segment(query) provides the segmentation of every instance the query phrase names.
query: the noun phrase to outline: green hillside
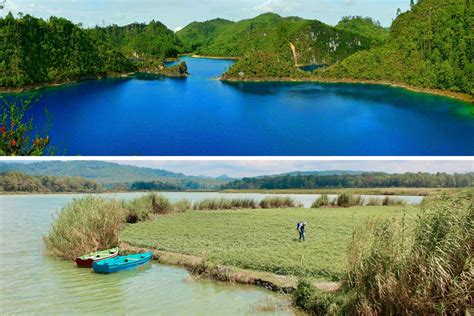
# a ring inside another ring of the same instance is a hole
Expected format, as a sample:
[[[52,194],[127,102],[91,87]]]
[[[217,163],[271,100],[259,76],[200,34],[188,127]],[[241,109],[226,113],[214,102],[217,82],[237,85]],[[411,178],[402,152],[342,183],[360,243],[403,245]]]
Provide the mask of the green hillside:
[[[340,22],[336,26],[336,28],[340,29],[354,32],[374,39],[380,42],[382,42],[388,37],[389,33],[389,29],[382,27],[378,21],[376,21],[369,17],[353,16],[347,16],[342,18]]]
[[[102,192],[103,190],[102,186],[97,182],[79,177],[67,177],[45,176],[36,176],[28,175],[16,172],[8,172],[6,173],[0,173],[0,192],[9,192],[16,193],[20,192],[43,193],[62,193],[66,192],[73,193],[95,193]]]
[[[152,182],[157,181],[175,184],[176,185],[192,182],[199,185],[199,188],[205,188],[214,187],[227,182],[233,179],[217,179],[204,177],[188,176],[181,173],[176,173],[159,169],[147,168],[97,161],[52,161],[50,162],[20,163],[0,163],[0,173],[13,171],[36,176],[80,177],[94,180],[107,186],[114,184],[132,184],[135,182]]]
[[[129,72],[135,69],[134,65],[122,54],[103,42],[99,41],[68,20],[61,18],[52,17],[47,21],[27,15],[15,19],[10,12],[5,18],[0,18],[0,87],[18,87],[35,84],[68,82],[107,74]]]
[[[254,18],[240,21],[235,23],[223,20],[215,20],[199,23],[192,23],[179,32],[178,35],[185,45],[196,48],[195,53],[202,55],[226,57],[243,57],[256,51],[266,53],[271,53],[300,65],[313,64],[330,64],[363,49],[371,48],[378,39],[342,29],[335,28],[318,21],[307,20],[296,17],[282,17],[273,13],[265,13]],[[295,56],[293,56],[291,45],[295,46]],[[195,39],[199,40],[197,45]]]
[[[273,13],[266,13],[251,19],[243,20],[235,23],[223,20],[215,20],[198,23],[192,23],[179,32],[178,35],[185,45],[194,48],[195,54],[222,57],[240,57],[239,61],[224,75],[222,79],[249,79],[282,78],[303,78],[308,77],[309,73],[299,70],[298,66],[311,65],[329,65],[341,60],[359,51],[381,45],[382,40],[377,32],[369,32],[364,29],[366,33],[360,33],[340,27],[333,27],[316,20],[308,20],[296,17],[282,17]],[[374,22],[373,29],[379,28]],[[362,23],[354,20],[353,24]]]
[[[204,22],[194,22],[190,24],[178,32],[176,33],[178,37],[182,42],[186,44],[186,50],[191,51],[199,52],[200,49],[209,45],[213,38],[217,37],[218,34],[228,26],[234,23],[234,22],[227,20],[219,18]]]
[[[124,26],[119,26],[115,25],[104,27],[97,27],[85,31],[99,40],[108,44],[121,52],[128,58],[152,58],[163,59],[172,57],[175,58],[178,54],[183,52],[183,46],[181,42],[174,32],[170,30],[162,23],[156,21],[152,21],[147,24],[134,23]]]
[[[469,1],[459,0],[440,1],[436,0],[419,0],[410,11],[400,14],[393,23],[386,43],[381,47],[357,53],[318,74],[323,77],[386,81],[422,87],[464,92],[473,95],[474,91],[474,53],[473,49],[474,19],[474,7]]]

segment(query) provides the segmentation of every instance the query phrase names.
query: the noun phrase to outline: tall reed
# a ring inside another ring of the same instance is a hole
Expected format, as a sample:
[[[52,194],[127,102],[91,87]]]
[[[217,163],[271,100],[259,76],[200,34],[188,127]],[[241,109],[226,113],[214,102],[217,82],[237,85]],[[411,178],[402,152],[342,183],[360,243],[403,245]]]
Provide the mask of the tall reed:
[[[321,196],[312,203],[311,208],[320,208],[324,206],[329,206],[330,204],[329,198],[327,194],[322,194]]]
[[[72,259],[78,256],[100,249],[105,249],[113,247],[118,244],[118,236],[120,228],[124,225],[126,216],[128,211],[123,202],[88,196],[83,198],[73,200],[62,209],[55,220],[48,235],[44,237],[47,252],[52,255],[67,259]]]
[[[474,283],[474,265],[473,261],[474,245],[474,210],[471,200],[448,199],[427,205],[412,227],[408,226],[404,217],[381,222],[373,221],[355,231],[349,250],[348,267],[348,285],[356,292],[355,301],[356,309],[363,314],[464,314],[468,306],[473,303]]]
[[[212,199],[207,199],[195,202],[193,208],[196,210],[216,210],[239,209],[253,209],[257,207],[257,204],[255,200],[251,199],[241,198],[233,199],[217,198]]]
[[[297,206],[295,202],[292,198],[288,197],[285,197],[278,196],[274,197],[267,197],[261,200],[259,204],[261,208],[265,209],[276,208],[290,208],[297,207]]]

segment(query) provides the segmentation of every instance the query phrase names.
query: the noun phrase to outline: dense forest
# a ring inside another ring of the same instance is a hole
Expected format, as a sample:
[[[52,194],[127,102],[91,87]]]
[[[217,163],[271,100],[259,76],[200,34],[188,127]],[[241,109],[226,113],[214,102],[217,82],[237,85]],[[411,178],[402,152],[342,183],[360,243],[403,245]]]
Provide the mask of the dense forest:
[[[474,6],[465,0],[451,0],[447,1],[431,0],[419,0],[410,11],[401,14],[396,18],[391,27],[389,36],[385,44],[381,47],[358,53],[325,70],[317,72],[319,76],[334,78],[346,78],[396,82],[415,86],[465,92],[474,95],[474,52],[473,48],[474,16]]]
[[[18,88],[25,86],[52,83],[62,83],[97,77],[136,72],[147,72],[155,74],[179,77],[187,76],[187,68],[185,64],[177,65],[169,68],[164,65],[163,60],[170,57],[176,57],[183,49],[181,42],[173,32],[160,23],[153,21],[148,24],[133,24],[122,27],[117,26],[99,27],[92,29],[84,29],[63,18],[51,17],[47,21],[27,15],[20,15],[17,19],[10,13],[4,18],[0,18],[0,87]]]
[[[19,87],[33,84],[66,82],[113,73],[120,73],[134,71],[134,66],[125,56],[105,43],[99,41],[68,20],[61,18],[52,17],[47,21],[27,15],[16,18],[10,13],[4,18],[0,18],[0,87]]]
[[[299,175],[295,176],[287,175],[281,176],[250,178],[245,178],[241,180],[237,180],[223,185],[221,189],[304,189],[327,188],[382,188],[395,187],[418,188],[459,188],[472,187],[474,183],[474,173],[458,174],[436,173],[437,174],[421,173],[387,174],[385,173],[366,173],[359,175],[327,175],[323,176],[315,175]]]
[[[115,25],[104,27],[97,27],[85,30],[93,37],[101,41],[118,50],[128,58],[143,59],[152,58],[162,60],[166,58],[176,58],[178,54],[184,52],[183,44],[173,31],[169,30],[166,26],[159,22],[155,21],[151,21],[150,23],[146,24],[135,23],[124,26],[119,26]]]
[[[354,32],[374,39],[380,42],[385,41],[389,34],[389,29],[381,26],[379,21],[377,21],[369,17],[353,16],[347,16],[342,18],[340,22],[336,26],[336,28]]]
[[[60,193],[67,192],[74,193],[72,192],[83,193],[94,193],[103,191],[102,186],[97,182],[79,177],[66,177],[44,176],[33,176],[24,174],[17,172],[9,172],[5,173],[0,173],[0,192],[20,192],[43,193]]]
[[[192,23],[177,33],[184,45],[191,48],[197,54],[202,55],[228,57],[239,57],[240,59],[224,77],[228,79],[235,77],[240,79],[274,77],[298,77],[308,75],[298,69],[297,65],[320,64],[331,64],[351,55],[355,52],[380,45],[382,41],[379,35],[374,36],[369,32],[363,34],[340,27],[333,27],[315,20],[308,20],[296,17],[289,17],[285,18],[273,13],[265,13],[254,18],[235,22],[220,19],[203,22],[196,22]],[[373,27],[383,29],[374,22]],[[362,23],[354,19],[354,24]]]
[[[143,191],[174,191],[197,190],[205,190],[218,189],[219,185],[216,183],[209,183],[198,181],[181,180],[179,181],[166,181],[168,182],[160,181],[148,181],[150,182],[141,181],[132,183],[129,187],[130,190]]]

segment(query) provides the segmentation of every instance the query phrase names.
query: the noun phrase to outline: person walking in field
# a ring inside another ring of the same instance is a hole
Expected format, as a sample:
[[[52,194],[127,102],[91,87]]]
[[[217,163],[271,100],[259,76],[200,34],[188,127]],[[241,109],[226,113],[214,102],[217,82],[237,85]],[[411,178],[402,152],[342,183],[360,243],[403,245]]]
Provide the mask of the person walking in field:
[[[305,222],[300,222],[298,223],[297,224],[297,230],[299,233],[299,241],[305,241],[305,230],[307,223]]]

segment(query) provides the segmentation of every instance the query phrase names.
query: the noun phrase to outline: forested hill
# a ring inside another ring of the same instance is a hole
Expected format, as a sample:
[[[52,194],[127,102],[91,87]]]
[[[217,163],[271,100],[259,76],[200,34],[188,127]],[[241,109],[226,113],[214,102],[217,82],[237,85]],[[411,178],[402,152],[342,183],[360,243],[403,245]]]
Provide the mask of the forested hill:
[[[474,6],[471,1],[461,0],[419,0],[408,12],[400,14],[392,24],[389,37],[382,47],[360,52],[325,70],[320,72],[320,76],[335,78],[347,78],[369,80],[386,81],[422,87],[458,91],[474,95],[474,43],[473,39],[474,25]]]
[[[290,175],[267,177],[246,178],[228,183],[222,186],[222,189],[305,189],[328,188],[386,188],[390,187],[421,188],[456,188],[472,187],[474,183],[474,173],[458,174],[436,173],[437,174],[421,173],[389,174],[383,173],[365,173],[358,175],[352,175],[348,174],[340,175],[300,175],[294,176]]]
[[[194,176],[187,176],[181,173],[176,173],[159,169],[147,168],[97,161],[52,161],[48,162],[22,163],[0,163],[0,172],[19,172],[30,175],[54,176],[69,177],[80,177],[96,181],[107,187],[117,184],[126,184],[129,186],[136,182],[147,182],[168,183],[185,188],[215,188],[222,184],[227,182],[233,179],[225,179]]]
[[[173,31],[169,30],[164,24],[156,21],[152,21],[147,24],[134,23],[129,25],[121,26],[114,25],[105,27],[97,27],[86,30],[93,37],[108,44],[121,52],[126,56],[130,58],[154,58],[163,59],[172,57],[175,58],[180,53],[184,53],[184,47],[180,40]]]
[[[138,71],[177,77],[187,76],[187,69],[184,65],[167,68],[163,63],[163,59],[176,56],[184,50],[182,43],[174,33],[159,22],[152,21],[148,24],[133,24],[122,27],[118,26],[98,27],[91,29],[84,29],[63,18],[50,17],[47,21],[27,15],[16,18],[10,13],[4,18],[0,18],[0,87],[11,88],[18,88],[46,84],[72,82],[84,79],[113,75],[119,75]]]
[[[271,53],[282,58],[293,61],[297,64],[329,64],[348,56],[362,49],[367,49],[381,41],[378,37],[370,37],[370,34],[361,34],[341,28],[336,28],[315,20],[308,20],[296,17],[282,17],[273,13],[265,13],[254,18],[235,22],[218,19],[199,23],[192,23],[177,33],[184,44],[195,49],[195,54],[228,57],[243,57],[247,54],[257,51],[261,53]],[[295,57],[293,54],[290,43],[295,47]]]
[[[176,33],[177,35],[185,45],[188,52],[195,52],[200,53],[200,49],[209,46],[215,37],[217,37],[225,28],[227,26],[234,24],[234,22],[227,20],[218,18],[209,21],[203,22],[193,22],[181,30]]]
[[[95,193],[102,192],[103,190],[102,186],[98,183],[94,181],[84,179],[80,177],[66,177],[44,176],[33,176],[15,172],[9,172],[7,173],[0,173],[0,192],[6,192],[19,193],[23,192],[38,193]]]
[[[369,17],[353,16],[347,16],[342,18],[340,22],[336,26],[336,28],[342,29],[354,32],[377,40],[382,43],[389,35],[389,28],[385,28],[381,26],[379,22]]]
[[[27,15],[15,19],[10,12],[5,18],[0,18],[0,87],[18,87],[29,85],[48,83],[59,83],[71,81],[113,73],[120,73],[129,72],[135,69],[132,63],[121,53],[105,43],[96,39],[68,20],[61,18],[52,17],[47,21]]]

